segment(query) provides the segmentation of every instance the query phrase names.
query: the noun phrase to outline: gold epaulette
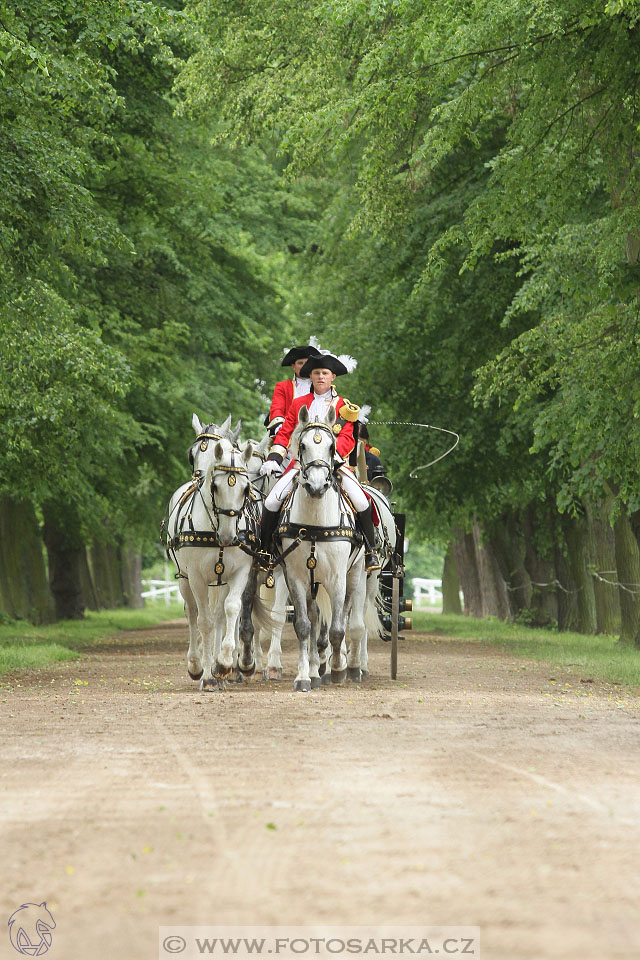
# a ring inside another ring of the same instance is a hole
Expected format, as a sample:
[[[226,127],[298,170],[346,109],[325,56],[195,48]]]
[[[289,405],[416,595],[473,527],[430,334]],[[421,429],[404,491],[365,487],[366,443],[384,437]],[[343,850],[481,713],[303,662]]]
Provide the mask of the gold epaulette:
[[[360,411],[360,407],[343,397],[344,403],[337,414],[345,421],[353,422],[357,421]]]
[[[376,447],[372,446],[369,448],[369,452],[373,455],[379,457],[380,455],[380,450]]]

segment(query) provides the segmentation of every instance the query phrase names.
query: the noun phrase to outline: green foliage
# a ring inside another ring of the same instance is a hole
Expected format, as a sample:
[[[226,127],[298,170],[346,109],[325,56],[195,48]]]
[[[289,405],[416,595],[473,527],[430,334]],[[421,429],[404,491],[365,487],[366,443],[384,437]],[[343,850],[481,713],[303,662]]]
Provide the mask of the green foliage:
[[[83,620],[62,621],[49,625],[36,627],[23,621],[0,622],[0,674],[46,667],[52,663],[76,658],[82,649],[94,642],[113,636],[117,642],[118,631],[149,628],[166,621],[182,616],[182,604],[174,602],[168,606],[163,603],[149,604],[141,610],[122,609],[87,613]]]
[[[614,637],[601,634],[596,636],[579,633],[563,632],[498,621],[494,618],[480,619],[456,615],[431,614],[419,611],[413,614],[414,628],[436,636],[497,645],[516,656],[562,666],[577,679],[588,682],[595,678],[612,683],[640,687],[640,664],[636,650],[617,641]],[[553,693],[553,687],[546,692]]]
[[[260,384],[272,374],[274,328],[288,334],[281,278],[290,245],[301,246],[314,205],[299,188],[283,188],[264,150],[255,147],[240,156],[228,148],[211,149],[215,124],[175,119],[172,87],[177,69],[193,47],[193,31],[182,12],[168,4],[127,0],[117,4],[84,3],[80,8],[63,0],[23,4],[20,12],[0,2],[0,116],[3,126],[0,159],[4,175],[0,211],[0,343],[7,373],[0,385],[1,490],[40,503],[60,498],[81,517],[86,535],[154,537],[168,494],[189,475],[185,453],[194,409],[203,419],[223,421],[230,412],[256,434],[264,410]]]
[[[581,496],[601,494],[606,485],[635,510],[639,480],[635,422],[638,405],[637,291],[638,287],[637,44],[638,9],[636,3],[563,0],[559,3],[490,0],[481,4],[419,0],[311,2],[302,10],[288,0],[267,0],[259,6],[215,0],[196,0],[187,6],[199,29],[198,46],[179,81],[191,111],[217,110],[221,137],[249,143],[266,134],[277,138],[292,177],[304,170],[328,170],[339,184],[336,201],[326,212],[318,279],[304,290],[334,338],[347,317],[350,328],[342,338],[384,381],[383,419],[431,419],[462,432],[456,463],[462,484],[450,464],[435,468],[439,489],[407,497],[413,509],[426,498],[446,523],[463,522],[471,514],[497,516],[503,504],[527,502],[552,486],[562,509],[574,509]],[[372,393],[375,376],[363,375],[358,385]],[[409,344],[414,361],[408,369],[402,354]],[[407,458],[390,450],[394,467]],[[363,227],[359,239],[344,236]]]

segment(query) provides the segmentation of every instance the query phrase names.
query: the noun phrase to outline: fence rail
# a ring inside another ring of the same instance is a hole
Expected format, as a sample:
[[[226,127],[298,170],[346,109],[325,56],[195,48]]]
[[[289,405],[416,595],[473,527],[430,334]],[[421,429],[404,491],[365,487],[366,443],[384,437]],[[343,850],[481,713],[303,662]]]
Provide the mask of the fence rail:
[[[166,606],[170,605],[171,599],[179,599],[180,595],[177,580],[158,580],[152,579],[150,580],[142,580],[143,591],[141,593],[142,598],[147,599],[156,600],[164,598]]]

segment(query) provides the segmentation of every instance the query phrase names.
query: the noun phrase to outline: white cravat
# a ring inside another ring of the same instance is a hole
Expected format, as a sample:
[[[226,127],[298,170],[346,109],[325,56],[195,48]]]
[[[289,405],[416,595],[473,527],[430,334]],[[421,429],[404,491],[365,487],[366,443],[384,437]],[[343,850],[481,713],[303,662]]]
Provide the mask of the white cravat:
[[[298,378],[296,375],[295,379],[295,383],[294,398],[299,398],[297,397],[303,396],[309,393],[311,389],[311,382],[310,378]]]
[[[333,398],[333,392],[331,388],[326,393],[319,396],[315,394],[313,400],[309,408],[309,412],[310,420],[324,420],[326,414],[329,406]]]

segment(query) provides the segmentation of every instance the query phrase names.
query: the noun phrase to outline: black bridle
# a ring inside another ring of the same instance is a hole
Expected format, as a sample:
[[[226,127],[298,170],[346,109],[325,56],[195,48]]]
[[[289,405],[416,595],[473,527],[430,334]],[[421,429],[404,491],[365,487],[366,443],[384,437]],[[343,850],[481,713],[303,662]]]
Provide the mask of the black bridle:
[[[327,481],[331,477],[334,484],[335,482],[332,477],[334,466],[333,462],[336,446],[336,439],[332,429],[327,423],[314,421],[304,426],[300,434],[298,448],[298,460],[300,467],[300,474],[304,481],[308,481],[308,471],[313,467],[321,467],[327,470]],[[314,439],[319,443],[321,438],[319,431],[323,430],[329,434],[332,442],[329,462],[323,460],[319,458],[306,462],[303,460],[301,447],[303,436],[311,429],[317,430]]]
[[[250,494],[250,484],[246,467],[239,467],[235,465],[234,451],[232,449],[231,456],[231,463],[229,466],[223,465],[216,465],[212,471],[210,489],[213,510],[217,526],[219,516],[227,516],[231,518],[236,518],[236,540],[240,520],[244,514]],[[238,476],[244,476],[247,480],[242,503],[239,509],[231,509],[220,507],[216,503],[214,486],[216,477],[221,475],[226,476],[228,486],[232,487],[236,485]]]

